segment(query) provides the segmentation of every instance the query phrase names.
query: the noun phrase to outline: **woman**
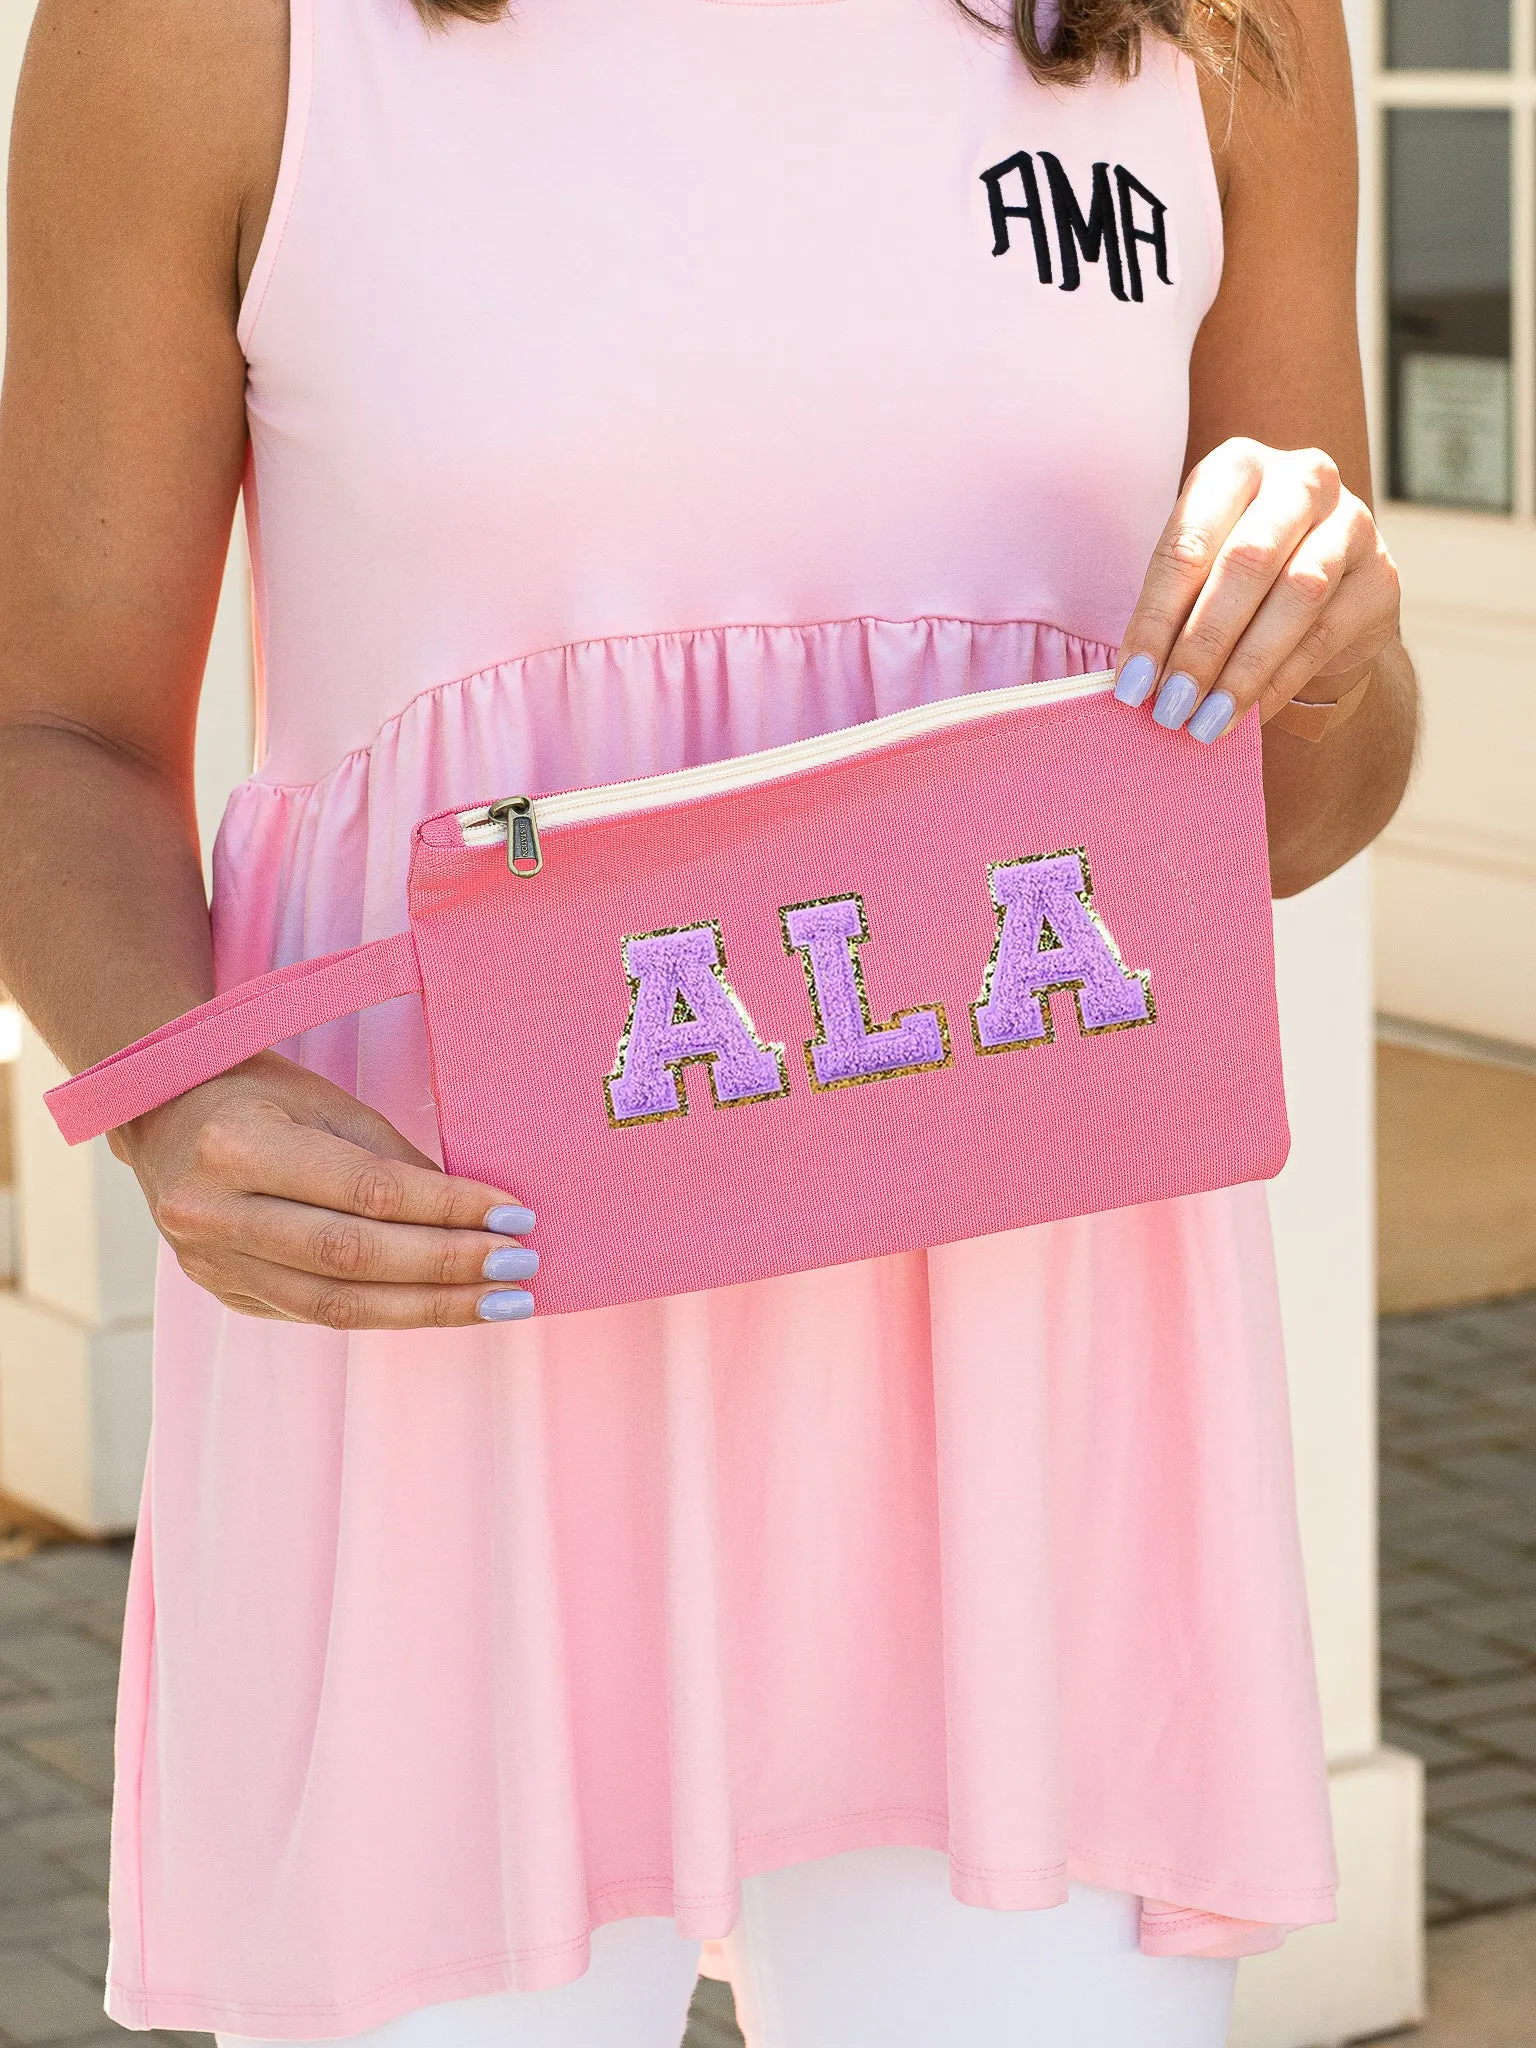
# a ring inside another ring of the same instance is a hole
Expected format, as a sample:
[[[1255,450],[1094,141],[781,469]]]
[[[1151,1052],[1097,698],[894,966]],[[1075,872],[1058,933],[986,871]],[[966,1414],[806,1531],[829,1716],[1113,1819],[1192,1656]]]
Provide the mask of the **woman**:
[[[1353,116],[1338,0],[1296,0],[1291,27],[1168,0],[1067,0],[1064,18],[993,34],[947,0],[628,0],[221,0],[42,0],[18,108],[0,498],[5,980],[77,1069],[245,975],[398,928],[411,822],[503,786],[543,792],[733,754],[959,691],[1117,664],[1121,713],[1206,747],[1260,706],[1274,888],[1302,890],[1369,841],[1401,795],[1416,716],[1393,573],[1372,520],[1354,322]],[[709,1295],[532,1321],[531,1188],[487,1188],[441,1174],[418,1015],[399,1003],[260,1059],[116,1133],[164,1233],[152,1457],[129,1606],[120,1717],[109,2010],[127,2025],[214,2029],[223,2038],[675,2044],[704,1940],[718,1941],[757,2048],[990,2040],[1215,2048],[1237,1957],[1331,1913],[1332,1880],[1263,1192],[1245,1188]],[[191,799],[194,708],[232,511],[243,482],[262,648],[262,761],[221,830],[210,933]],[[1292,700],[1331,705],[1368,683],[1356,712],[1312,740]]]

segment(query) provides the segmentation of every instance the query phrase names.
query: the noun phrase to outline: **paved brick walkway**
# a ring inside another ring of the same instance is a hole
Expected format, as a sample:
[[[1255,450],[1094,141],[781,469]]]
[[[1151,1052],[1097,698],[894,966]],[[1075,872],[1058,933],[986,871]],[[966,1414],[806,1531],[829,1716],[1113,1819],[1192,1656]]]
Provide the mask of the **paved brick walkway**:
[[[1430,1913],[1441,1921],[1536,1899],[1536,1296],[1504,1305],[1386,1321],[1382,1331],[1384,1686],[1388,1739],[1419,1752],[1430,1769]],[[124,2048],[124,2037],[101,2014],[111,1717],[128,1546],[48,1548],[0,1562],[0,2048]],[[737,2048],[724,1987],[702,1984],[685,2048]],[[207,2036],[158,2036],[206,2048]]]
[[[107,2021],[100,2004],[106,1949],[107,1807],[111,1781],[111,1729],[121,1612],[127,1572],[127,1545],[50,1548],[0,1563],[0,2041],[22,2048],[67,2041],[75,2048],[122,2047],[126,2036]]]
[[[1536,1900],[1536,1295],[1504,1304],[1383,1320],[1382,1329],[1382,1678],[1386,1739],[1418,1753],[1428,1766],[1428,1872],[1431,1921]]]

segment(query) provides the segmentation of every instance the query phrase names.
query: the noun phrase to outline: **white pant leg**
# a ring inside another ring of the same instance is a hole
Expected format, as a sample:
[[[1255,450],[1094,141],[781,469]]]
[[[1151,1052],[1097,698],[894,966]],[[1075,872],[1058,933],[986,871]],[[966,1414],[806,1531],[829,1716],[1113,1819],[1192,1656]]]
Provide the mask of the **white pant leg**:
[[[748,2048],[1010,2048],[1223,2048],[1237,1969],[1232,1961],[1143,1957],[1137,1946],[1137,1902],[1127,1895],[1074,1886],[1068,1904],[1049,1910],[1006,1912],[963,1906],[950,1894],[947,1858],[924,1848],[885,1848],[852,1852],[744,1880],[739,1926],[722,1943]]]
[[[419,2008],[367,2032],[347,2037],[349,2048],[679,2048],[697,1975],[699,1942],[680,1938],[671,1919],[647,1917],[623,1920],[593,1930],[589,1968],[578,1980],[542,1991],[492,1993]],[[256,2048],[242,2037],[220,2033],[214,2037],[219,2048]],[[284,2048],[318,2048],[318,2043],[289,2044]]]

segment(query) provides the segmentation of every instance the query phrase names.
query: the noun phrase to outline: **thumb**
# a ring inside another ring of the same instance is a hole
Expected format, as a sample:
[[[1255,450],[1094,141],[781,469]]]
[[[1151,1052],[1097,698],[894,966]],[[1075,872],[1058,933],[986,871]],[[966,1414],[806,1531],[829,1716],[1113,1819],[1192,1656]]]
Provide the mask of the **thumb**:
[[[274,1090],[274,1101],[294,1122],[307,1123],[379,1157],[441,1173],[440,1162],[423,1153],[378,1112],[341,1087],[291,1062],[283,1062],[291,1084]],[[297,1081],[299,1093],[296,1100],[292,1081]]]

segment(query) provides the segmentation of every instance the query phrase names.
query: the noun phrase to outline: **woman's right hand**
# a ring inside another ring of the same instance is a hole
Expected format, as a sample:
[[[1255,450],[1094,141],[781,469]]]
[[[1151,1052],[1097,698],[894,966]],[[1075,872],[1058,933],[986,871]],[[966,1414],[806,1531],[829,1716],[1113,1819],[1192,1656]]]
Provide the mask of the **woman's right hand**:
[[[511,1283],[532,1277],[538,1254],[512,1241],[534,1227],[533,1213],[502,1190],[444,1173],[374,1111],[325,1079],[268,1052],[120,1128],[110,1136],[113,1150],[131,1166],[144,1189],[155,1221],[189,1277],[239,1313],[347,1330],[437,1328],[522,1319],[533,1312],[532,1295]]]

